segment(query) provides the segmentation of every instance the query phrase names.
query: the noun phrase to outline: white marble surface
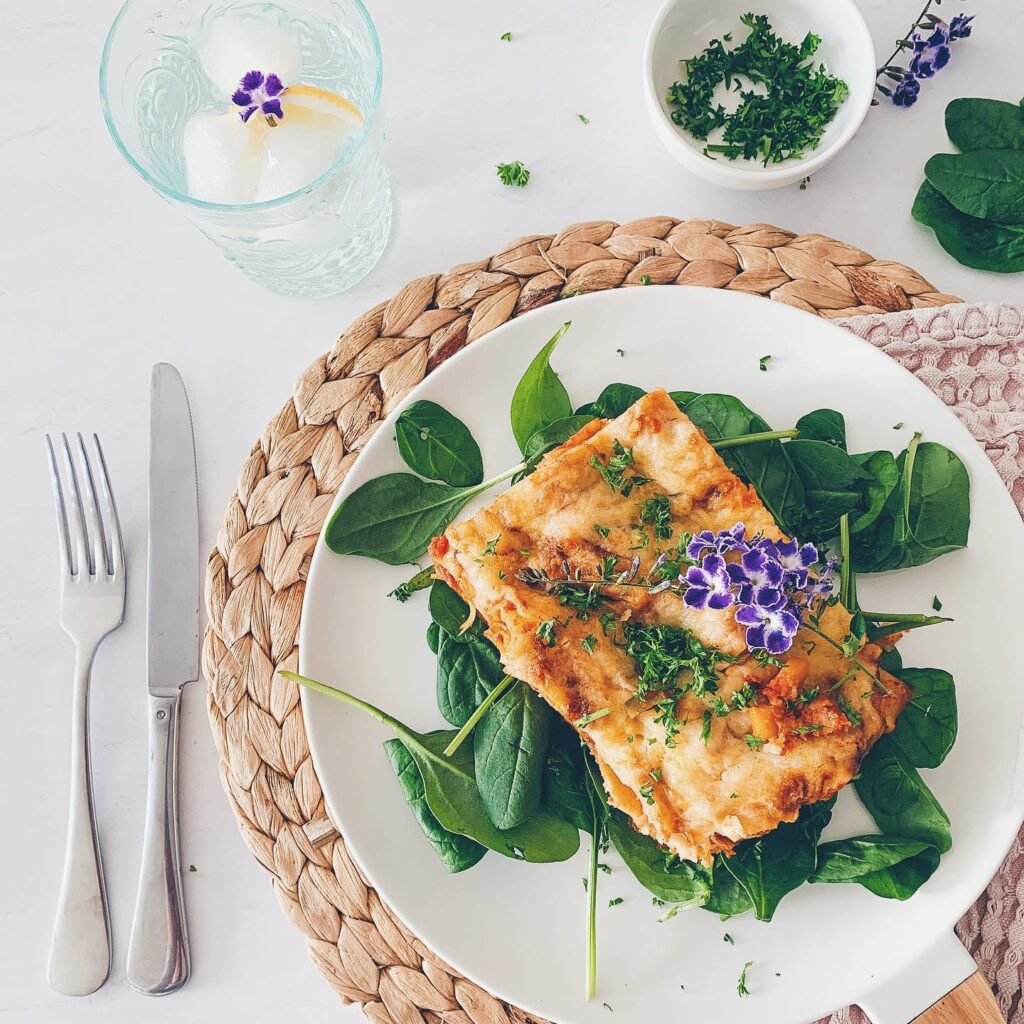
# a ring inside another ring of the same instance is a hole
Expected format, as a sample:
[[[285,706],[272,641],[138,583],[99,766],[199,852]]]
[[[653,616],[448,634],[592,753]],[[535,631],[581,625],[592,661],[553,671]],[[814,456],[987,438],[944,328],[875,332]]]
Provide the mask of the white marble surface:
[[[103,127],[94,81],[103,37],[116,8],[112,0],[14,0],[6,5],[0,51],[5,93],[0,123],[0,441],[6,475],[2,512],[4,547],[0,656],[4,679],[0,728],[0,907],[0,1020],[15,1022],[276,1022],[289,1013],[355,1023],[359,1011],[341,1008],[306,958],[301,943],[277,908],[265,876],[242,844],[219,786],[201,682],[186,690],[182,743],[183,858],[198,870],[185,876],[195,968],[189,987],[163,1001],[149,1001],[128,989],[123,972],[141,838],[146,754],[144,720],[145,486],[148,372],[154,360],[174,361],[191,390],[199,457],[204,550],[208,548],[250,443],[288,395],[291,381],[356,314],[416,276],[492,252],[516,235],[554,230],[573,221],[665,213],[777,224],[829,234],[917,268],[943,289],[974,299],[1022,299],[1021,279],[976,273],[957,266],[908,215],[925,158],[946,146],[941,117],[946,101],[960,94],[1020,99],[1019,40],[1024,33],[1024,8],[1010,0],[985,3],[972,39],[957,45],[952,62],[911,111],[877,107],[845,153],[802,190],[732,194],[689,178],[661,149],[643,112],[638,61],[656,0],[524,0],[512,6],[453,0],[412,7],[396,0],[370,2],[386,51],[385,96],[397,210],[391,244],[378,269],[350,294],[318,302],[289,300],[259,291],[239,275],[181,216],[153,196],[119,158]],[[102,646],[94,674],[93,735],[97,798],[113,920],[115,965],[109,983],[91,998],[73,1001],[48,991],[44,970],[63,843],[71,648],[57,626],[55,535],[42,450],[44,430],[97,430],[105,443],[126,533],[130,586],[125,625]],[[864,0],[878,49],[887,51],[919,4]],[[522,159],[534,174],[522,193],[499,186],[493,164]]]

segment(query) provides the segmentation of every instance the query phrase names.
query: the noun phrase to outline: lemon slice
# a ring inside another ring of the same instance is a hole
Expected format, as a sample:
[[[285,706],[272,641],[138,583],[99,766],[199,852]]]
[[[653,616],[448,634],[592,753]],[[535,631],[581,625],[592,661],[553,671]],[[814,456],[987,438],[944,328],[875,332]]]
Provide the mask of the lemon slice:
[[[254,199],[259,202],[279,197],[302,188],[317,179],[340,157],[352,137],[362,129],[363,118],[358,109],[345,97],[322,88],[310,85],[295,85],[287,88],[281,97],[284,116],[263,137],[261,164]]]

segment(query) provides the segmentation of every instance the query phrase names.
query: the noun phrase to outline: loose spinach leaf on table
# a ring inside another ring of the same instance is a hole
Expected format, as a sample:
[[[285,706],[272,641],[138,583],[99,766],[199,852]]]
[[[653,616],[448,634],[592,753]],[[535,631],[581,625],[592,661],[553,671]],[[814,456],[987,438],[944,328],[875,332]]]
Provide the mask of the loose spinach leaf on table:
[[[771,440],[723,450],[721,454],[728,466],[742,478],[754,486],[765,505],[781,527],[793,533],[800,522],[805,504],[804,488],[781,441]],[[700,394],[687,403],[684,412],[712,441],[772,430],[767,422],[748,408],[736,397],[722,394]]]
[[[474,635],[458,641],[448,631],[438,628],[438,638],[436,683],[438,707],[444,719],[457,728],[463,726],[491,690],[501,682],[504,673],[496,648],[482,636]]]
[[[908,668],[899,670],[899,677],[912,688],[913,694],[910,702],[899,716],[892,738],[910,763],[917,768],[937,768],[952,748],[957,734],[958,720],[954,679],[949,672],[934,668]]]
[[[912,215],[916,221],[934,230],[941,245],[955,260],[968,267],[1002,273],[1014,273],[1024,270],[1024,225],[1007,225],[967,216],[959,211],[926,180],[921,185],[912,208]]]
[[[590,832],[593,825],[593,812],[584,762],[584,755],[578,735],[559,719],[553,725],[546,758],[541,804],[546,810],[572,824],[581,831]]]
[[[947,106],[945,113],[945,127],[950,140],[963,152],[982,150],[1024,150],[1024,109],[1021,105],[998,100],[965,97],[952,100]]]
[[[567,392],[559,377],[552,369],[549,361],[553,350],[570,325],[566,322],[533,359],[517,386],[512,399],[510,416],[513,434],[521,451],[525,451],[526,444],[535,432],[553,422],[572,415],[572,406]]]
[[[969,479],[964,465],[956,455],[942,445],[932,442],[919,443],[917,437],[897,461],[900,479],[873,524],[852,536],[852,558],[856,572],[876,572],[924,564],[944,554],[966,546],[970,522]]]
[[[898,836],[876,835],[862,835],[821,844],[818,848],[818,866],[809,880],[813,882],[832,883],[844,883],[859,880],[862,876],[883,871],[911,858],[932,847],[925,841]]]
[[[846,452],[847,447],[845,418],[841,412],[827,408],[822,408],[811,412],[799,418],[795,424],[798,431],[800,439],[813,440],[826,442]]]
[[[481,483],[483,479],[483,464],[480,448],[466,425],[441,406],[429,401],[417,401],[402,412],[396,423],[396,441],[402,459],[415,472],[429,479],[438,480],[456,487],[471,486]]]
[[[595,400],[582,406],[577,410],[577,414],[606,419],[611,419],[623,414],[626,410],[647,393],[645,390],[636,386],[622,383],[613,383],[606,386]]]
[[[458,487],[427,481],[408,473],[392,473],[367,481],[346,498],[335,511],[327,526],[325,537],[328,547],[336,553],[362,555],[394,565],[412,562],[422,554],[433,537],[443,532],[469,500],[510,476],[511,472],[474,486]]]
[[[431,811],[426,800],[423,782],[418,767],[400,739],[387,740],[384,745],[406,800],[426,837],[438,855],[447,871],[457,873],[472,867],[487,853],[486,847],[465,836],[445,830]]]
[[[431,587],[428,602],[428,609],[433,621],[456,643],[468,643],[475,639],[482,639],[486,623],[478,617],[473,618],[471,625],[466,626],[470,616],[470,606],[451,588],[442,580],[435,580]]]
[[[942,854],[951,848],[950,820],[892,736],[883,736],[862,762],[860,773],[854,782],[857,793],[883,833],[921,840],[935,847]]]
[[[394,717],[353,695],[292,672],[280,672],[282,676],[358,709],[390,727],[402,742],[419,769],[428,806],[442,828],[467,837],[507,857],[540,863],[567,860],[579,849],[579,832],[572,825],[541,809],[527,822],[508,830],[497,829],[490,820],[476,784],[472,750],[468,744],[461,745],[453,756],[445,757],[443,752],[456,734],[456,730],[442,730],[424,734],[416,732]]]
[[[660,847],[654,840],[637,832],[627,817],[620,811],[612,809],[608,821],[608,837],[632,874],[653,895],[667,903],[682,906],[702,906],[709,898],[711,889],[709,872],[699,864],[683,861]]]
[[[902,900],[909,899],[931,876],[939,865],[940,853],[934,846],[928,846],[920,852],[890,867],[862,875],[855,880],[874,894],[883,898]]]
[[[820,541],[836,535],[840,518],[845,514],[853,514],[869,502],[866,496],[871,480],[858,463],[842,449],[826,441],[801,438],[788,442],[785,450],[801,481],[805,496],[805,507],[800,526],[800,536]]]
[[[940,153],[930,158],[925,166],[926,178],[955,208],[966,215],[1005,224],[1024,225],[1024,151],[991,149],[957,154]]]
[[[521,681],[494,703],[481,720],[473,733],[475,773],[478,790],[489,817],[496,827],[502,829],[512,828],[532,818],[540,805],[543,777],[554,711]]]
[[[765,836],[738,844],[731,858],[716,858],[712,897],[704,907],[723,913],[713,891],[719,887],[718,873],[723,868],[737,883],[738,889],[728,884],[723,889],[733,903],[738,903],[738,893],[742,890],[759,921],[770,921],[780,901],[810,878],[817,866],[817,842],[831,817],[834,798],[804,808],[796,822],[781,824]]]
[[[881,450],[856,454],[851,457],[867,477],[861,509],[851,516],[849,526],[851,534],[865,529],[872,524],[881,512],[887,500],[899,482],[899,471],[895,457],[891,452]]]

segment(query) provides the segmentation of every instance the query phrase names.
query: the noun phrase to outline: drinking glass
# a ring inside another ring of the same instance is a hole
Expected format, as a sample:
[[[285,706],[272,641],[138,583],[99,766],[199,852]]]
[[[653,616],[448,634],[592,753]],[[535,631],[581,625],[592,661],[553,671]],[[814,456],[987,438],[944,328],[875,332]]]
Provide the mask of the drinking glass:
[[[321,296],[337,293],[355,284],[377,263],[388,241],[392,210],[391,189],[383,150],[384,134],[380,107],[382,60],[377,32],[361,0],[284,0],[280,3],[239,3],[232,0],[127,0],[115,19],[105,43],[100,70],[101,103],[108,128],[121,154],[151,187],[181,211],[250,279],[274,291],[295,296]],[[363,124],[327,171],[298,190],[269,201],[235,204],[205,201],[189,194],[182,140],[185,123],[198,111],[229,109],[230,98],[218,93],[201,66],[196,47],[214,20],[223,17],[273,24],[284,19],[297,34],[302,55],[301,82],[340,93],[359,109]]]

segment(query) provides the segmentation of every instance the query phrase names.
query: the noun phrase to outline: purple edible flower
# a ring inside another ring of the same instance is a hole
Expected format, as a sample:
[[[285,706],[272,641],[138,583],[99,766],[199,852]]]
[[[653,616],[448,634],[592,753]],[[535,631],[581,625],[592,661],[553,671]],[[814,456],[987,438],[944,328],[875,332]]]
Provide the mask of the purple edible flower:
[[[743,555],[738,565],[734,565],[730,573],[732,579],[740,584],[739,595],[739,603],[769,610],[778,608],[785,603],[785,596],[782,588],[785,573],[780,562],[763,547],[758,547],[747,552]]]
[[[950,60],[951,52],[948,44],[949,38],[948,27],[940,22],[927,40],[922,39],[916,32],[912,39],[914,53],[909,65],[909,70],[916,78],[931,78],[946,66]]]
[[[731,589],[733,583],[724,560],[719,554],[708,554],[703,559],[700,566],[690,566],[682,580],[686,586],[683,599],[688,606],[698,609],[710,608],[720,610],[731,606],[735,600]]]
[[[897,84],[891,95],[891,100],[894,105],[901,107],[909,107],[916,103],[920,90],[920,85],[917,79],[911,75],[907,74]]]
[[[245,109],[239,113],[243,123],[247,123],[252,114],[260,110],[271,124],[271,118],[283,119],[284,113],[279,96],[286,90],[277,74],[264,75],[262,71],[254,69],[245,74],[240,81],[240,86],[232,96],[232,103]]]
[[[737,523],[733,528],[714,534],[707,530],[693,536],[687,547],[687,556],[694,561],[700,561],[709,551],[722,556],[729,551],[747,551],[749,546],[745,539],[745,527],[743,523]]]
[[[975,16],[960,14],[954,17],[949,25],[949,39],[954,40],[970,37],[972,30],[971,23]]]
[[[784,606],[773,610],[748,605],[738,608],[735,617],[738,624],[746,626],[746,642],[749,649],[766,649],[770,655],[782,654],[792,646],[792,640],[800,626],[801,620],[793,606]]]

